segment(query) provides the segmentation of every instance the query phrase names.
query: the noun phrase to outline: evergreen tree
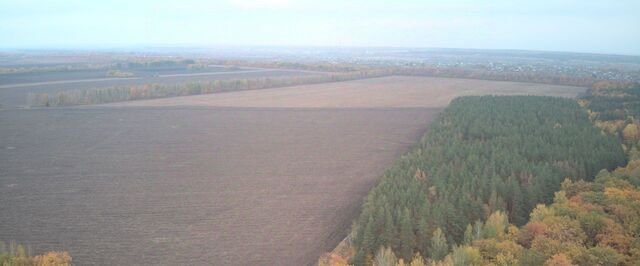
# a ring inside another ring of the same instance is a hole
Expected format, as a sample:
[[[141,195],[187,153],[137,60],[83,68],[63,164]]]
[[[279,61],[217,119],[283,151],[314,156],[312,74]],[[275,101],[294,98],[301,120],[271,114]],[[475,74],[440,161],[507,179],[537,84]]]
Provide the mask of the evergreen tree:
[[[440,228],[438,228],[434,231],[433,235],[431,239],[430,252],[429,257],[434,260],[438,261],[441,260],[448,254],[449,250],[447,240],[444,234]]]
[[[463,244],[468,245],[469,245],[473,242],[474,238],[473,233],[473,227],[470,225],[472,224],[468,224],[465,231],[464,235],[464,239]]]
[[[365,253],[366,254],[370,254],[374,249],[375,251],[376,238],[373,226],[374,226],[374,221],[372,216],[370,216],[367,223],[366,223],[364,232],[363,239],[362,247]]]
[[[381,236],[383,240],[383,242],[387,243],[390,247],[394,247],[395,249],[398,245],[398,239],[396,235],[395,229],[396,227],[393,221],[393,216],[392,218],[391,211],[387,208],[386,208],[384,214],[385,212],[385,218],[384,222],[383,235]]]
[[[413,254],[415,243],[415,237],[412,226],[411,221],[411,217],[408,209],[405,209],[400,219],[400,256],[409,262]]]

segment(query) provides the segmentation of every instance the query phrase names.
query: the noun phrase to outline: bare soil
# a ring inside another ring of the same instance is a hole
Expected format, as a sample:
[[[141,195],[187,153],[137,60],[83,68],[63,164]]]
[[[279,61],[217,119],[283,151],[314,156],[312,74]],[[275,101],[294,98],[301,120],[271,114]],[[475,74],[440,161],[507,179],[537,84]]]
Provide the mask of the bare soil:
[[[417,139],[438,110],[430,109],[363,109],[359,110],[327,109],[323,110],[228,108],[107,108],[99,109],[0,110],[0,240],[13,240],[30,245],[35,253],[50,250],[69,250],[77,265],[306,265],[315,263],[321,254],[332,249],[347,233],[365,194],[394,159],[406,151]]]

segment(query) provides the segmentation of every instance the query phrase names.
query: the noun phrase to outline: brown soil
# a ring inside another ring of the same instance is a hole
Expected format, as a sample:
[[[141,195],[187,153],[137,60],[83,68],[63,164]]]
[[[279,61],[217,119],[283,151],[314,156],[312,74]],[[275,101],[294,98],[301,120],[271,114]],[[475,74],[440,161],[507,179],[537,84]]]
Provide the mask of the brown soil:
[[[366,192],[374,185],[386,167],[413,144],[437,111],[432,109],[306,110],[295,109],[191,108],[112,108],[100,109],[0,110],[0,195],[0,240],[13,240],[30,245],[35,253],[50,250],[69,250],[77,265],[304,265],[314,263],[322,253],[330,250],[345,236]]]

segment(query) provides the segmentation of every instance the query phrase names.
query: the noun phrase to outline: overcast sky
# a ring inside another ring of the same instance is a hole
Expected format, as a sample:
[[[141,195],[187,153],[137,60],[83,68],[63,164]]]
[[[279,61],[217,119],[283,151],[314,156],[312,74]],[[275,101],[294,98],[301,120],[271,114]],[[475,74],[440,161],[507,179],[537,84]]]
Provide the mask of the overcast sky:
[[[340,0],[307,1],[299,0],[236,0],[202,1],[188,0],[168,1],[160,0],[100,1],[24,0],[16,1],[0,0],[0,48],[117,48],[137,46],[280,45],[303,46],[374,46],[515,49],[590,52],[640,55],[640,0],[582,1],[547,0],[525,1],[504,0],[484,1],[441,1],[419,0],[414,1]]]

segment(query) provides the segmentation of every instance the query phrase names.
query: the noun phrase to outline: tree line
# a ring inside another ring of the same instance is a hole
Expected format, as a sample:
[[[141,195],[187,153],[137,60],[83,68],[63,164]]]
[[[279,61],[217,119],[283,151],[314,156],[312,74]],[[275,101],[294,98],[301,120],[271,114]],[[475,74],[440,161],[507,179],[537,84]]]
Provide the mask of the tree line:
[[[397,67],[394,68],[394,74],[398,75],[421,76],[439,77],[460,78],[490,80],[501,81],[524,82],[563,85],[587,87],[591,87],[594,83],[600,80],[591,76],[577,75],[558,74],[551,72],[514,71],[496,71],[480,67],[462,67],[458,66],[440,67],[425,65],[427,66]]]
[[[279,61],[256,61],[234,60],[208,60],[212,64],[269,68],[284,68],[332,72],[340,72],[365,71],[375,69],[386,69],[391,71],[391,75],[460,78],[504,81],[537,83],[574,86],[589,87],[600,82],[615,84],[625,84],[629,82],[614,79],[605,80],[591,75],[572,73],[574,74],[559,73],[550,70],[530,71],[498,70],[493,70],[483,65],[453,66],[443,66],[431,64],[399,66],[338,63],[310,63]]]
[[[118,69],[155,69],[168,68],[185,67],[199,63],[192,59],[169,59],[160,57],[158,58],[130,58],[122,62],[118,62],[113,65]]]
[[[34,73],[60,72],[77,71],[106,70],[147,69],[176,68],[193,68],[190,66],[198,66],[202,64],[202,60],[198,61],[191,59],[185,59],[158,57],[153,57],[149,58],[145,57],[141,58],[135,57],[128,57],[128,58],[116,60],[118,62],[102,63],[75,63],[55,65],[30,66],[20,67],[0,67],[0,75]]]
[[[381,69],[378,67],[374,67],[366,65],[360,64],[336,63],[324,63],[318,62],[308,63],[289,61],[277,61],[257,60],[253,61],[249,60],[219,60],[209,59],[211,60],[206,60],[209,64],[231,66],[239,66],[250,67],[265,68],[288,69],[293,69],[328,72],[343,72],[366,71],[374,69]]]
[[[112,68],[114,64],[69,64],[65,65],[45,66],[14,67],[0,67],[0,75],[18,74],[29,73],[41,73],[54,72],[77,71],[102,70],[106,70]]]
[[[574,100],[548,97],[524,96],[472,96],[455,99],[431,125],[429,131],[412,151],[397,161],[385,174],[382,180],[366,197],[362,212],[356,222],[351,240],[356,252],[350,262],[356,265],[371,265],[381,247],[388,249],[405,261],[411,261],[416,253],[430,261],[438,261],[444,258],[455,245],[464,243],[469,227],[476,231],[500,220],[520,225],[527,223],[528,213],[540,203],[547,204],[554,202],[553,192],[558,190],[562,181],[567,177],[577,180],[591,180],[601,168],[611,169],[626,163],[626,157],[614,136],[603,134],[592,125],[586,112]]]
[[[96,104],[136,100],[204,94],[233,91],[260,89],[300,85],[351,80],[384,76],[389,75],[389,71],[381,70],[371,70],[369,71],[362,71],[288,77],[266,77],[247,79],[215,80],[215,81],[192,82],[173,85],[161,84],[149,84],[130,86],[118,86],[114,87],[63,91],[54,94],[44,93],[31,93],[27,95],[27,105],[34,107],[49,107]]]

